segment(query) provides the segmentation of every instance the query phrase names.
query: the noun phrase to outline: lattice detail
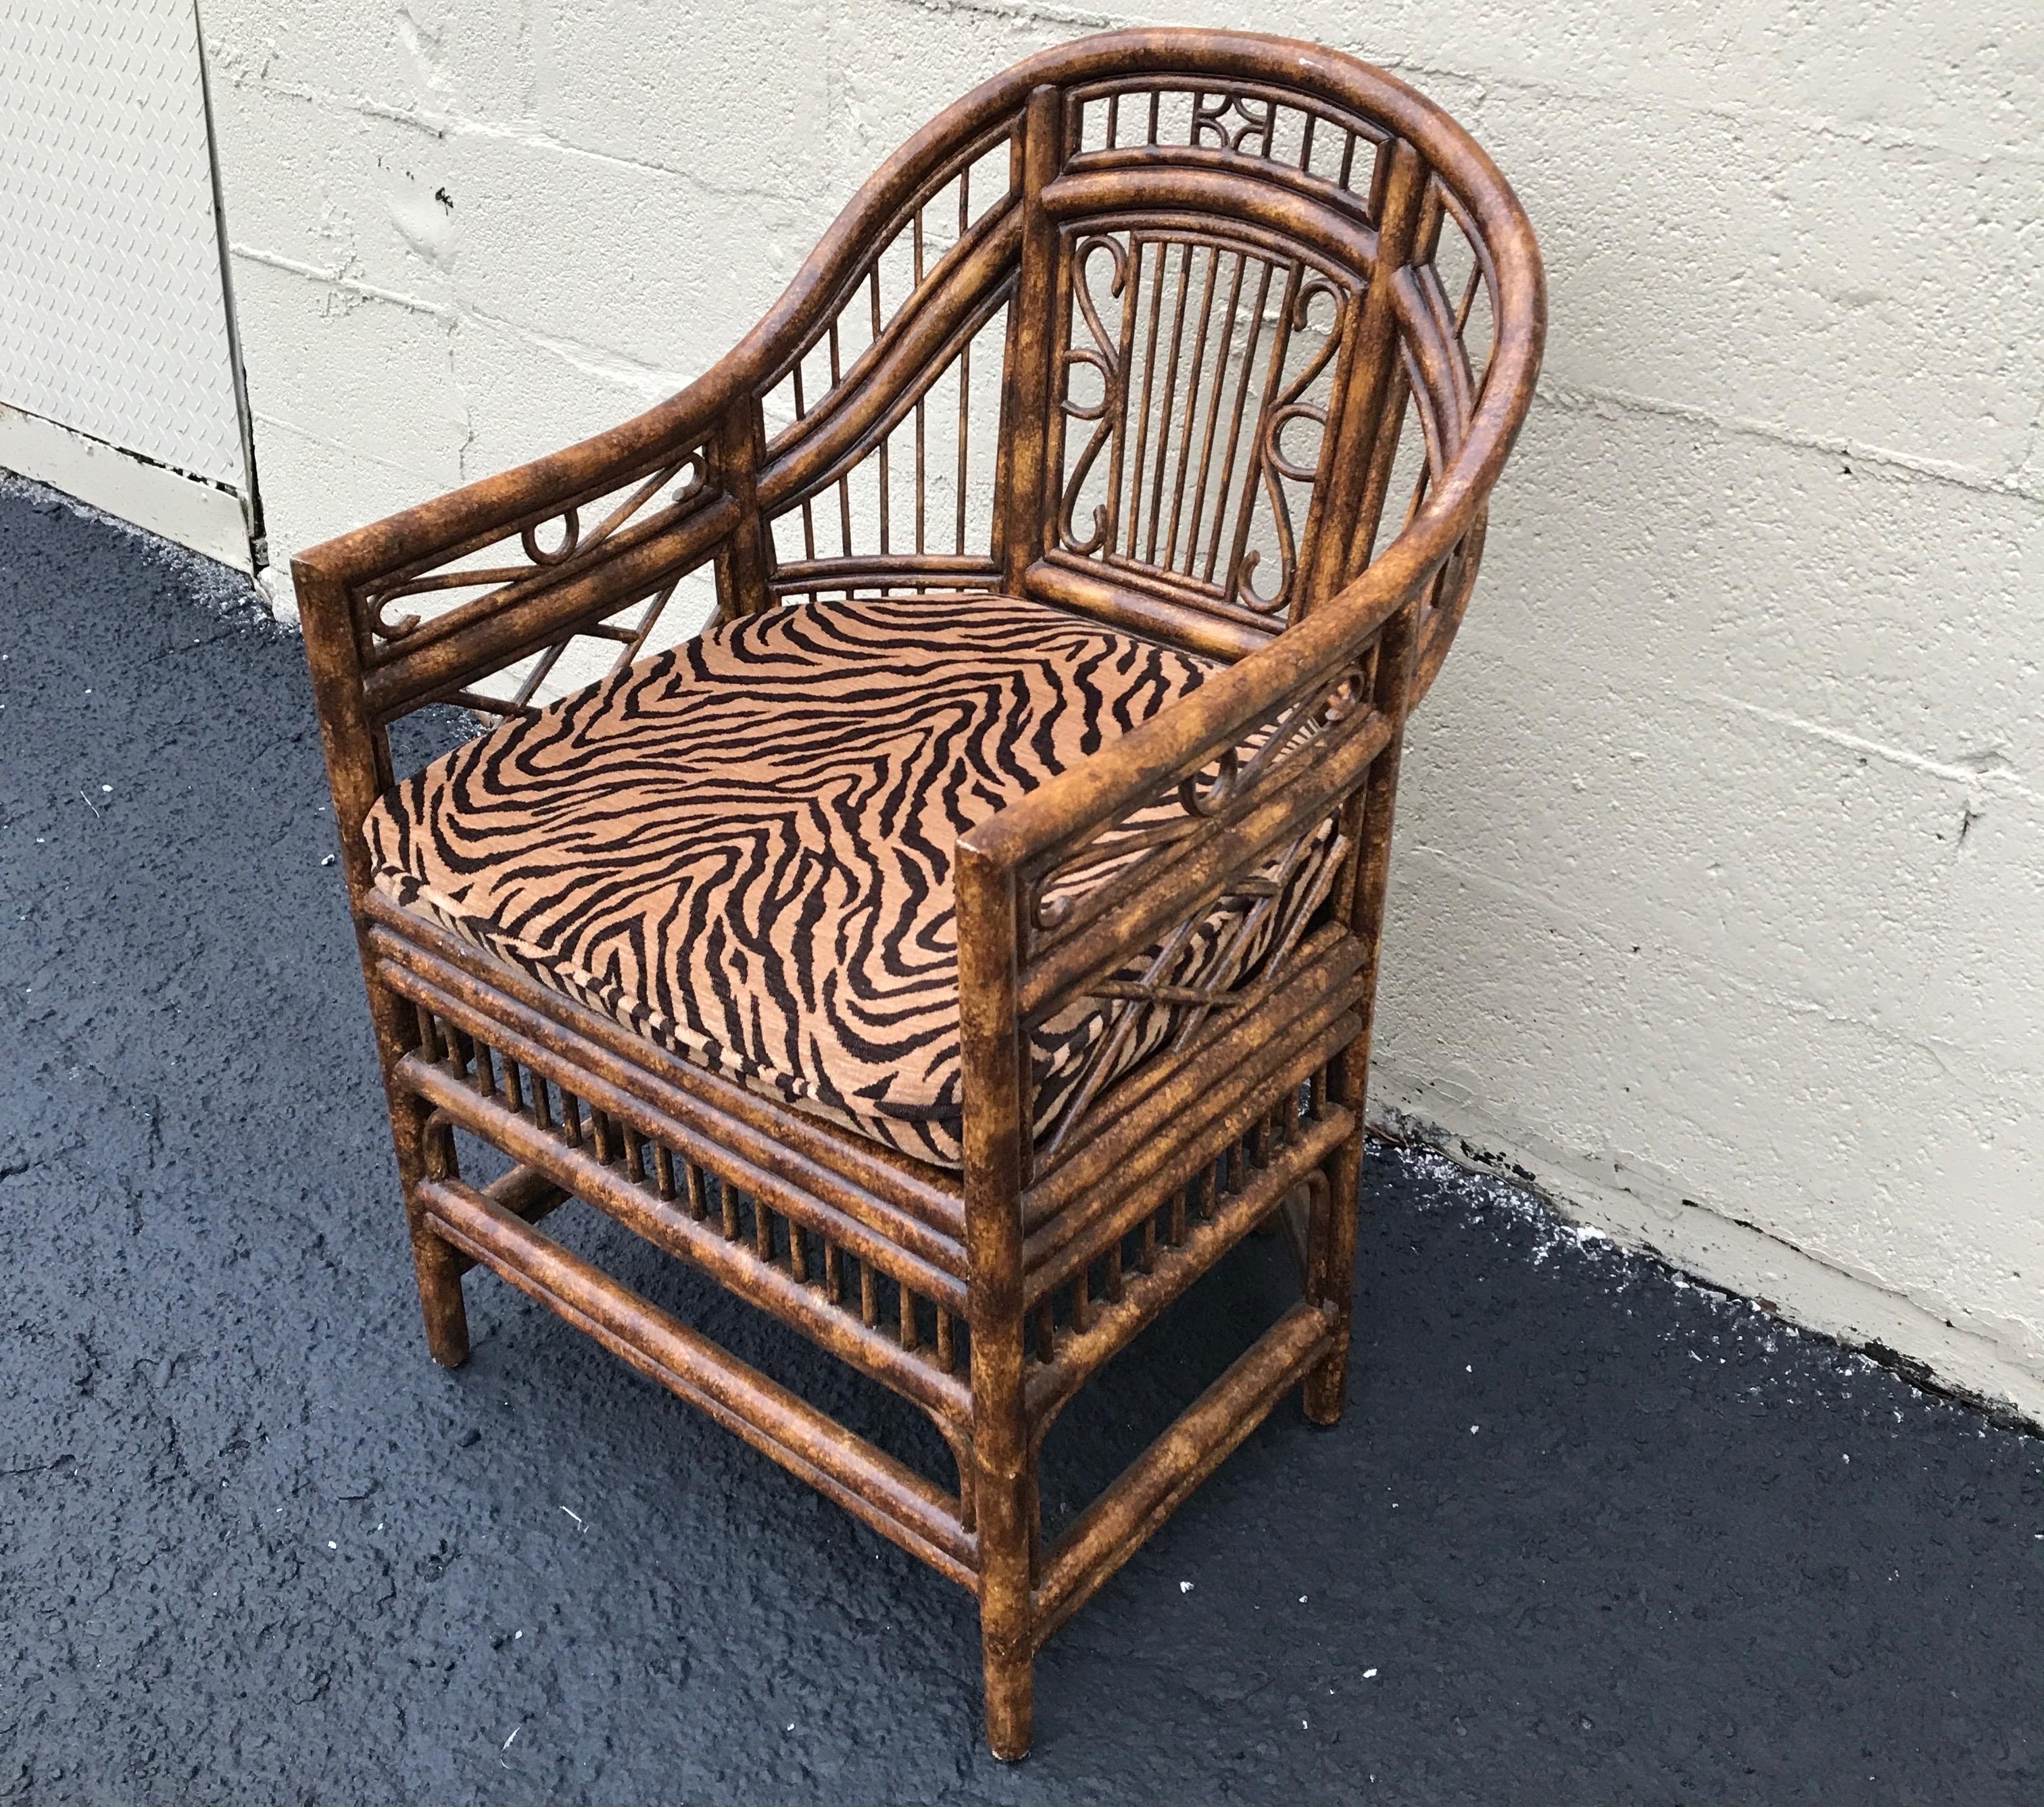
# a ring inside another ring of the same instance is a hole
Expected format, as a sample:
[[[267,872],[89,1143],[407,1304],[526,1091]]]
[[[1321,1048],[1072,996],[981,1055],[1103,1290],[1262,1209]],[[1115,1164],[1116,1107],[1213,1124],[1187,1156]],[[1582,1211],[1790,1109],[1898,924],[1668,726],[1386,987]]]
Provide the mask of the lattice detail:
[[[635,524],[643,530],[665,526],[693,509],[707,493],[707,454],[699,447],[651,471],[524,522],[479,546],[471,547],[428,569],[408,568],[379,578],[357,594],[358,612],[368,638],[368,663],[429,642],[598,562],[615,539]],[[543,528],[558,528],[557,543],[543,545]],[[517,563],[503,562],[514,547],[520,555]],[[596,524],[585,527],[585,517],[594,514]]]
[[[1377,221],[1385,176],[1381,152],[1387,137],[1381,126],[1339,109],[1305,100],[1298,94],[1254,84],[1219,87],[1166,78],[1096,86],[1078,90],[1077,145],[1072,167],[1095,167],[1151,151],[1189,150],[1251,167],[1259,175],[1285,177],[1310,193],[1352,203],[1372,224]]]
[[[707,1171],[679,1153],[420,1004],[416,1006],[421,1056],[464,1084],[478,1097],[517,1117],[566,1149],[590,1156],[656,1201],[674,1207],[761,1268],[778,1269],[849,1322],[878,1333],[917,1363],[946,1376],[962,1372],[964,1340],[961,1318],[878,1263],[844,1246],[837,1239]]]
[[[1316,1069],[1304,1086],[1289,1089],[1235,1139],[1149,1210],[1038,1300],[1031,1313],[1025,1359],[1031,1369],[1047,1368],[1060,1362],[1071,1339],[1085,1335],[1124,1306],[1128,1287],[1136,1277],[1157,1274],[1191,1245],[1203,1226],[1213,1224],[1300,1141],[1303,1133],[1327,1118],[1330,1104],[1330,1070]],[[1316,1172],[1301,1182],[1308,1186],[1325,1184]]]
[[[873,232],[874,247],[849,267],[828,314],[762,390],[770,432],[766,452],[770,458],[799,441],[805,422],[828,412],[841,391],[856,389],[912,306],[926,297],[930,285],[943,283],[974,249],[982,245],[1015,200],[1014,123],[1010,121],[963,151],[924,185],[889,221]]]
[[[1451,321],[1453,338],[1459,356],[1462,383],[1471,412],[1482,395],[1495,346],[1497,277],[1494,262],[1463,205],[1435,178],[1429,186],[1429,203],[1441,212],[1435,247],[1423,267],[1424,280],[1431,285],[1429,301]]]
[[[1168,1059],[1182,1051],[1216,1016],[1228,1017],[1258,1005],[1309,927],[1344,848],[1339,811],[1307,824],[1252,874],[1231,881],[1220,899],[1232,906],[1215,928],[1204,911],[1188,915],[1166,934],[1137,976],[1101,978],[1085,984],[1080,995],[1099,1005],[1103,1021],[1096,1040],[1089,1047],[1054,1119],[1039,1129],[1035,1157],[1040,1167],[1053,1164],[1137,1049],[1147,1059]],[[1209,937],[1218,944],[1200,963],[1219,976],[1212,982],[1189,985],[1172,980],[1197,943]]]
[[[1082,1000],[1098,1013],[1097,1027],[1055,1115],[1039,1124],[1034,1156],[1039,1168],[1053,1164],[1135,1057],[1165,1060],[1181,1051],[1216,1020],[1257,1007],[1312,923],[1350,844],[1339,802],[1258,842],[1217,886],[1205,886],[1132,970],[1127,964],[1085,979],[1041,1007],[1043,1014]],[[1109,915],[1132,908],[1266,802],[1285,792],[1302,765],[1325,762],[1359,732],[1385,731],[1382,719],[1368,703],[1371,673],[1366,662],[1350,667],[1303,692],[1244,739],[1173,781],[1166,792],[1065,850],[1030,881],[1024,895],[1023,960],[1033,965]]]
[[[1389,399],[1398,430],[1395,455],[1384,465],[1384,485],[1365,499],[1364,519],[1377,531],[1364,546],[1364,557],[1412,523],[1435,483],[1462,448],[1496,355],[1496,272],[1493,259],[1463,206],[1436,178],[1430,178],[1423,202],[1414,277],[1424,315],[1424,329],[1437,352],[1440,377],[1428,382],[1411,332],[1402,339]],[[1469,600],[1485,533],[1487,514],[1480,509],[1431,581],[1421,608],[1422,655],[1416,689],[1422,695],[1441,663]],[[1386,507],[1403,497],[1396,529],[1387,531]]]
[[[953,351],[907,387],[890,407],[883,431],[851,460],[810,480],[793,502],[769,520],[776,567],[770,584],[776,596],[790,599],[989,587],[994,574],[997,437],[1012,283],[1004,283],[965,324]],[[798,374],[793,390],[798,420],[811,418]]]
[[[1039,957],[1144,888],[1163,864],[1212,829],[1233,822],[1284,787],[1293,762],[1302,757],[1323,758],[1377,719],[1368,706],[1368,668],[1358,663],[1293,698],[1238,745],[1224,749],[1194,771],[1172,781],[1166,792],[1064,849],[1029,884],[1024,911],[1024,959]],[[1244,877],[1241,895],[1253,895],[1267,888],[1261,881]]]
[[[398,660],[550,589],[561,587],[686,521],[717,497],[709,451],[700,444],[664,462],[432,561],[403,566],[357,591],[353,599],[363,662],[371,669]],[[690,619],[675,622],[667,613],[685,579],[674,575],[597,617],[580,617],[541,647],[517,652],[498,672],[476,673],[447,699],[498,716],[532,713],[540,703],[628,664],[643,651],[678,641],[699,626],[704,608],[683,612]]]
[[[1008,309],[1014,286],[1016,158],[1014,121],[1005,121],[948,160],[874,236],[874,247],[840,281],[825,317],[762,389],[766,462],[799,474],[793,496],[774,502],[768,523],[776,569],[770,585],[783,598],[988,585],[994,556],[993,493]],[[870,409],[877,397],[882,409],[848,438],[842,430],[847,409]],[[900,567],[916,564],[915,581],[903,581]]]
[[[1049,542],[1061,554],[1166,585],[1194,600],[1257,618],[1284,614],[1297,585],[1302,527],[1324,462],[1337,354],[1357,293],[1350,280],[1297,258],[1210,232],[1196,236],[1135,225],[1067,234],[1070,300],[1061,325],[1051,466],[1057,489]]]

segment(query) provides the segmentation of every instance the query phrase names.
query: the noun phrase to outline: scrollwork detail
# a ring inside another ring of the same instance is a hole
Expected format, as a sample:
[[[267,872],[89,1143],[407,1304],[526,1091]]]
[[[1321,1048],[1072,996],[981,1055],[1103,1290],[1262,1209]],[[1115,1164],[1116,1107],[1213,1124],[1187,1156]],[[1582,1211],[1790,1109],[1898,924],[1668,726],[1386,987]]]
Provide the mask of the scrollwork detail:
[[[1257,441],[1257,479],[1263,490],[1278,542],[1278,578],[1275,592],[1267,596],[1257,589],[1253,578],[1261,561],[1262,548],[1249,548],[1231,576],[1230,599],[1262,614],[1284,610],[1291,600],[1297,570],[1297,537],[1286,482],[1310,489],[1316,481],[1329,418],[1325,408],[1303,398],[1332,359],[1340,343],[1349,299],[1341,288],[1316,274],[1302,281],[1293,299],[1290,325],[1295,332],[1308,329],[1316,304],[1324,301],[1332,308],[1320,343],[1293,378],[1270,401]],[[1283,447],[1285,430],[1301,420],[1320,428],[1321,435],[1310,464],[1289,456]]]
[[[375,600],[370,621],[371,631],[376,639],[390,643],[404,639],[417,631],[423,620],[416,612],[394,616],[389,612],[392,604],[400,600],[408,592],[397,591],[378,597]]]
[[[1341,723],[1359,726],[1369,708],[1370,692],[1366,667],[1349,664],[1294,698],[1262,726],[1179,778],[1149,805],[1093,838],[1038,875],[1027,896],[1024,919],[1031,931],[1029,953],[1041,949],[1039,937],[1054,936],[1072,924],[1083,900],[1143,856],[1162,852],[1196,835],[1216,818],[1238,815],[1266,793],[1267,775],[1304,742]]]
[[[1276,103],[1230,90],[1218,94],[1196,93],[1193,100],[1189,142],[1197,148],[1205,143],[1209,134],[1216,145],[1236,154],[1270,158],[1276,120]],[[1245,150],[1245,146],[1254,140],[1258,147],[1253,153]],[[1231,128],[1228,117],[1231,113],[1242,122]]]
[[[1124,406],[1122,366],[1117,338],[1108,329],[1093,293],[1090,268],[1097,253],[1105,253],[1112,265],[1108,293],[1119,301],[1124,300],[1129,271],[1128,251],[1118,238],[1096,235],[1081,240],[1074,251],[1071,265],[1071,289],[1076,313],[1083,319],[1094,344],[1067,346],[1060,355],[1058,395],[1060,409],[1069,420],[1092,424],[1093,430],[1070,472],[1060,498],[1057,528],[1061,547],[1074,554],[1085,555],[1105,548],[1112,533],[1111,512],[1105,505],[1095,505],[1092,532],[1082,538],[1074,521],[1081,491],[1112,435]],[[1072,372],[1081,365],[1097,371],[1103,390],[1097,404],[1076,401],[1070,394]]]
[[[571,506],[557,517],[562,526],[563,535],[560,545],[551,551],[541,547],[537,539],[538,524],[527,526],[521,533],[521,544],[528,558],[536,566],[551,568],[564,563],[575,553],[582,535],[579,508]]]
[[[582,523],[589,501],[575,503],[518,530],[517,543],[527,562],[523,565],[444,568],[419,572],[368,592],[362,600],[372,639],[389,645],[413,637],[425,623],[417,612],[398,612],[395,605],[417,596],[469,590],[482,593],[463,600],[461,608],[490,603],[534,582],[538,574],[557,572],[578,558],[585,558],[641,514],[660,493],[673,485],[665,501],[670,508],[683,508],[703,497],[709,485],[709,463],[701,447],[691,449],[638,481],[594,528],[585,530]],[[550,522],[559,524],[560,542],[551,547],[541,544],[540,533]]]
[[[1231,747],[1220,754],[1209,779],[1206,769],[1188,775],[1179,781],[1177,794],[1181,806],[1189,816],[1207,819],[1222,813],[1232,800],[1239,787],[1242,768],[1239,749]]]

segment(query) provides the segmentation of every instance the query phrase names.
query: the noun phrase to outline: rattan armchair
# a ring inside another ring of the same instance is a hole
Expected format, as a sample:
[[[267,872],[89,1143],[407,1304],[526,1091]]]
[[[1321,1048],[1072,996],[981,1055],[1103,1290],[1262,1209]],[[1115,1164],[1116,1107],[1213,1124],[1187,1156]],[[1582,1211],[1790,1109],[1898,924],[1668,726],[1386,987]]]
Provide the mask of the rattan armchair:
[[[1440,110],[1374,67],[1309,44],[1226,33],[1103,35],[1034,57],[969,95],[911,139],[866,184],[759,326],[686,391],[613,432],[317,547],[294,566],[432,1355],[465,1360],[464,1272],[489,1267],[974,1594],[982,1618],[988,1738],[1004,1759],[1028,1748],[1035,1652],[1288,1392],[1324,1425],[1343,1408],[1370,1028],[1402,726],[1446,655],[1475,579],[1491,489],[1529,403],[1543,340],[1543,274],[1528,222],[1489,159]],[[1036,1457],[1047,1428],[1081,1386],[1253,1229],[1289,1226],[1303,1295],[1055,1543],[1039,1543]],[[571,1199],[594,1206],[925,1410],[956,1456],[955,1486],[926,1478],[621,1285],[536,1226]],[[451,702],[498,725],[419,773],[394,771],[386,731],[399,716]],[[669,601],[713,580],[715,606],[700,634],[665,645]],[[456,1132],[497,1150],[490,1181],[462,1176]],[[592,644],[609,673],[549,704]]]

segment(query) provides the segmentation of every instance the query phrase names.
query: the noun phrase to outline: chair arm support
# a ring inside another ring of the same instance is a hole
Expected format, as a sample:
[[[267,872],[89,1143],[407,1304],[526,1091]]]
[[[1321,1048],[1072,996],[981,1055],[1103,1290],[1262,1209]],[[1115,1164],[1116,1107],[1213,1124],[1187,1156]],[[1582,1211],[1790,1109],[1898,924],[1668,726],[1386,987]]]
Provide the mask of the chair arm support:
[[[960,837],[957,874],[967,1162],[1026,1174],[1039,1161],[1054,1161],[1120,1073],[1126,1051],[1151,1045],[1162,1058],[1215,1015],[1255,1007],[1279,967],[1327,907],[1347,923],[1370,883],[1358,864],[1387,831],[1389,792],[1412,688],[1423,608],[1439,561],[1387,556],[1378,566],[1272,643],[1223,670],[1092,758],[1062,774]],[[1037,1107],[1031,1036],[1075,1008],[1103,1011],[1105,1025],[1047,1118]]]
[[[703,562],[742,520],[724,451],[732,422],[750,420],[755,408],[747,381],[757,358],[750,342],[669,401],[605,432],[315,546],[292,561],[307,644],[325,647],[327,662],[350,669],[371,720],[382,723],[509,663],[589,620],[598,619]]]
[[[1026,878],[1180,781],[1185,781],[1355,666],[1422,592],[1432,566],[1401,581],[1387,558],[1270,643],[1224,669],[1096,754],[973,827],[959,841],[961,857]]]
[[[745,393],[744,371],[728,357],[676,395],[625,422],[580,442],[419,504],[307,549],[293,559],[293,573],[302,586],[310,583],[358,590],[385,580],[427,570],[555,516],[578,501],[647,473],[708,437],[724,410]]]

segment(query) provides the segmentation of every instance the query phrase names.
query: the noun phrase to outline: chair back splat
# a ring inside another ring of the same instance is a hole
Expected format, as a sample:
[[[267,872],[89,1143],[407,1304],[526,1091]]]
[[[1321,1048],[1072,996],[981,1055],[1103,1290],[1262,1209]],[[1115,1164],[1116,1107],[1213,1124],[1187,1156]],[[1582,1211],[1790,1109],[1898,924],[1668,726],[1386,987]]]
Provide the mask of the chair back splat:
[[[1229,32],[1134,30],[1045,52],[982,86],[910,139],[863,188],[759,326],[680,395],[606,433],[314,548],[294,566],[431,1352],[451,1367],[467,1356],[463,1275],[488,1266],[974,1594],[981,1613],[989,1741],[1006,1759],[1028,1748],[1034,1653],[1288,1391],[1323,1425],[1343,1406],[1370,1030],[1403,727],[1450,646],[1478,570],[1490,493],[1530,402],[1544,337],[1543,278],[1531,227],[1490,159],[1446,114],[1379,70],[1315,45]],[[1090,1508],[1047,1535],[1035,1475],[1044,1433],[1082,1385],[1260,1223],[1290,1230],[1301,1296]],[[948,1479],[924,1475],[621,1285],[538,1226],[571,1201],[603,1211],[922,1409],[956,1458]],[[496,725],[418,773],[396,770],[387,730],[418,708],[451,702]],[[487,1185],[463,1177],[463,1145],[494,1149]]]

